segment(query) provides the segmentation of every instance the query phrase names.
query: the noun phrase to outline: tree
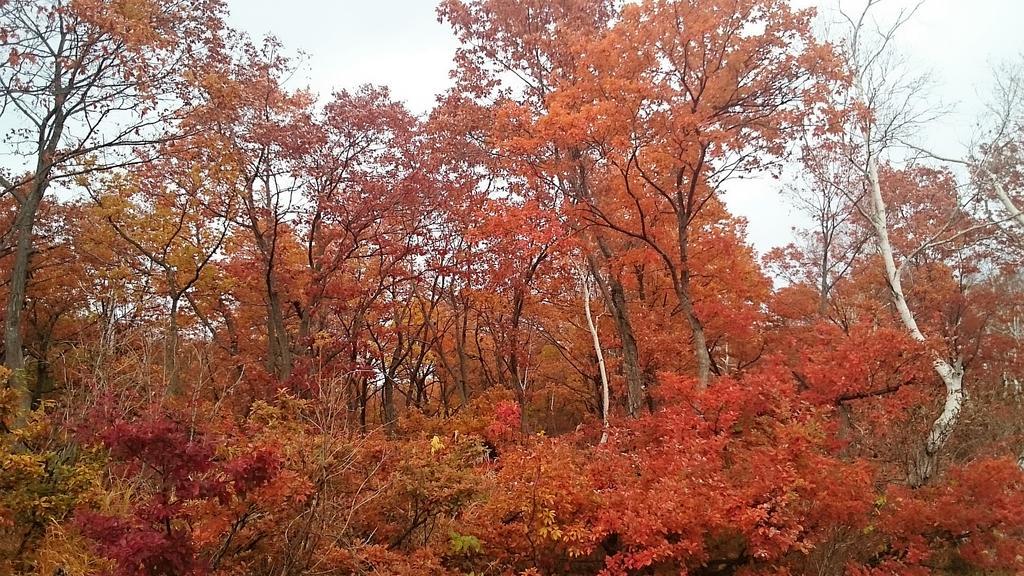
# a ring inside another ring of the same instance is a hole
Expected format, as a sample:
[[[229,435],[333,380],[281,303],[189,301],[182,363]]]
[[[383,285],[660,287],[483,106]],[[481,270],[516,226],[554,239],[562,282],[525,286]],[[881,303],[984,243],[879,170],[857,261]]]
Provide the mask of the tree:
[[[965,396],[963,388],[964,368],[963,358],[954,352],[952,357],[930,342],[909,302],[903,283],[908,264],[921,253],[965,238],[988,225],[971,223],[969,206],[977,199],[976,195],[961,196],[955,185],[946,187],[942,195],[928,199],[939,212],[922,221],[932,224],[924,230],[916,230],[909,244],[902,247],[894,245],[892,221],[889,212],[893,201],[886,197],[883,157],[895,146],[909,137],[914,129],[929,118],[928,112],[919,110],[915,97],[923,85],[925,78],[903,75],[894,56],[891,43],[897,31],[914,12],[901,13],[889,28],[872,29],[868,23],[868,14],[877,2],[869,2],[859,16],[846,16],[850,28],[845,52],[850,67],[851,85],[848,103],[852,116],[844,154],[863,177],[863,188],[847,189],[846,193],[859,207],[860,212],[873,231],[894,308],[901,323],[914,340],[929,348],[934,371],[943,383],[946,391],[943,407],[909,471],[909,483],[919,485],[927,482],[935,472],[937,456],[959,419]]]
[[[811,113],[820,94],[819,75],[826,73],[827,52],[809,36],[808,13],[792,12],[787,5],[772,2],[754,5],[660,2],[650,2],[624,9],[612,32],[591,52],[605,57],[594,61],[590,79],[565,90],[560,110],[581,110],[569,120],[586,126],[593,151],[607,168],[606,185],[617,191],[602,198],[596,194],[586,200],[587,221],[641,242],[654,252],[668,271],[678,304],[690,330],[698,382],[709,384],[713,362],[704,323],[694,304],[691,236],[699,233],[702,213],[729,177],[770,167],[773,155],[780,155],[804,116]],[[671,224],[657,217],[665,211],[673,216]],[[795,44],[803,47],[798,53],[780,48]],[[764,30],[754,34],[738,34],[738,30]]]
[[[286,321],[289,305],[282,285],[289,264],[288,251],[296,252],[295,223],[301,192],[300,166],[306,154],[310,153],[318,138],[312,118],[312,96],[304,91],[290,92],[282,86],[282,78],[290,71],[290,63],[274,39],[267,39],[261,46],[242,39],[236,47],[234,60],[226,62],[217,77],[211,79],[206,87],[212,101],[205,114],[191,119],[216,131],[217,139],[209,144],[218,157],[212,160],[221,164],[233,179],[227,193],[236,197],[234,202],[219,202],[221,207],[238,206],[233,212],[220,214],[248,237],[250,263],[255,265],[261,279],[259,292],[267,313],[265,325],[267,350],[266,369],[278,381],[285,381],[292,373],[294,337]]]

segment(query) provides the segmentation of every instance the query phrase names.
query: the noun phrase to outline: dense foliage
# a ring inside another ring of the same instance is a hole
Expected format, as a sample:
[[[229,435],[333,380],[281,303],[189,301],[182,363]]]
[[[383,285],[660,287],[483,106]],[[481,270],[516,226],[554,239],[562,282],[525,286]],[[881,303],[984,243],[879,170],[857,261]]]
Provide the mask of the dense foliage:
[[[7,136],[0,179],[0,292],[6,304],[0,398],[0,573],[74,576],[691,574],[1014,574],[1024,572],[1024,434],[1021,167],[1024,160],[1024,81],[1010,73],[1001,81],[990,129],[970,157],[946,160],[904,150],[927,115],[914,107],[919,85],[890,55],[893,29],[868,29],[872,17],[851,17],[849,34],[823,40],[811,32],[813,15],[782,0],[444,0],[438,14],[459,38],[451,88],[426,117],[416,117],[379,85],[324,96],[289,88],[295,66],[276,40],[254,41],[225,25],[221,0],[0,0],[0,107]],[[735,178],[780,177],[813,224],[793,243],[759,258],[720,196]]]

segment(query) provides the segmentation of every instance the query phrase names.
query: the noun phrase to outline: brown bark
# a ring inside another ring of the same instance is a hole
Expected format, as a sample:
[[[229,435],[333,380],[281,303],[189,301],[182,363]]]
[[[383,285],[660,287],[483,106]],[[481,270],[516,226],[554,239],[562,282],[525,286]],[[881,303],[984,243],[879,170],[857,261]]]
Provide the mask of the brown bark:
[[[680,271],[673,279],[673,283],[681,309],[687,320],[691,333],[691,341],[696,363],[696,375],[698,386],[702,390],[707,388],[710,382],[711,370],[711,358],[707,346],[707,339],[703,324],[695,311],[691,289],[691,278],[688,257],[688,218],[681,212],[677,212],[678,232],[678,245],[680,261]]]
[[[164,369],[168,392],[172,396],[177,396],[181,394],[180,372],[177,358],[178,352],[179,332],[178,325],[179,295],[172,297],[165,337],[164,364]]]
[[[7,384],[18,392],[20,413],[18,425],[26,412],[31,409],[32,395],[27,386],[24,372],[25,364],[22,328],[22,311],[24,307],[31,255],[33,247],[34,229],[37,212],[48,183],[44,172],[35,182],[19,207],[13,229],[16,240],[13,264],[9,280],[9,287],[4,326],[5,366],[12,371]]]
[[[268,314],[267,322],[268,338],[268,358],[270,371],[280,380],[286,380],[290,375],[292,366],[290,344],[284,321],[283,306],[280,295],[272,278],[272,272],[268,267],[266,282]]]

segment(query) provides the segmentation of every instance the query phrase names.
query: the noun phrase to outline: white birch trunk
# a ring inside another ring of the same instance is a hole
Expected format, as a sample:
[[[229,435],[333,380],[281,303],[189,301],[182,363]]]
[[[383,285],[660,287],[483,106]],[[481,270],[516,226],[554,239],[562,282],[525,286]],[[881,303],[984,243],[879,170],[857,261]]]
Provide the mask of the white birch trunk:
[[[1004,208],[1017,225],[1024,231],[1024,214],[1015,204],[1006,191],[1003,185],[998,180],[995,175],[991,175],[993,180],[993,186],[998,199]]]
[[[608,439],[608,432],[609,424],[608,419],[610,395],[606,367],[598,331],[594,322],[590,304],[591,298],[589,284],[589,279],[581,268],[580,275],[585,315],[597,359],[602,389],[602,432],[600,444],[606,443]]]

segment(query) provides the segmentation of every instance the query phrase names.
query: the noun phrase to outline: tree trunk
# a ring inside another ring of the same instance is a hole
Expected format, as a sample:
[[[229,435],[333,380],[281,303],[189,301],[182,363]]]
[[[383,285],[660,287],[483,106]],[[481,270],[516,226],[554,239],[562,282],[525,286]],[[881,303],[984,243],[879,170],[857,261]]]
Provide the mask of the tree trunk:
[[[696,376],[699,390],[706,390],[710,382],[711,370],[711,361],[710,354],[707,348],[707,340],[703,325],[695,312],[689,288],[689,273],[684,271],[682,275],[682,280],[677,287],[677,293],[681,307],[688,321],[692,337],[692,342],[696,363]]]
[[[369,396],[369,384],[368,379],[364,376],[359,379],[359,412],[358,412],[360,432],[366,433],[368,429],[367,411]]]
[[[839,420],[838,424],[837,437],[843,443],[838,455],[842,458],[847,458],[850,454],[850,449],[852,445],[852,434],[853,430],[852,415],[852,411],[847,403],[841,402],[836,405],[836,411]]]
[[[291,372],[291,355],[289,338],[285,327],[281,299],[272,279],[270,270],[267,274],[268,317],[267,321],[268,331],[268,349],[271,371],[278,379],[283,381],[289,377]]]
[[[364,392],[366,376],[360,363],[360,349],[357,337],[361,330],[362,322],[362,315],[358,311],[353,319],[349,336],[348,358],[349,364],[346,378],[348,413],[353,422],[363,428],[362,417],[365,412]]]
[[[1014,222],[1024,230],[1024,212],[1019,210],[1006,191],[1003,185],[993,176],[994,188],[998,199],[1010,216],[1013,218]]]
[[[394,435],[396,429],[397,413],[394,397],[395,387],[395,379],[401,362],[397,351],[388,366],[383,378],[382,391],[382,406],[384,421],[384,426],[388,435]],[[419,408],[419,391],[417,391],[417,408]],[[399,339],[399,350],[401,346],[401,339]]]
[[[468,376],[467,372],[468,356],[466,352],[466,343],[468,336],[468,310],[463,310],[464,313],[462,317],[461,328],[457,328],[457,336],[456,341],[458,368],[458,388],[462,405],[466,406],[469,402]]]
[[[395,427],[397,419],[397,413],[394,401],[394,382],[392,374],[386,374],[383,381],[382,398],[384,421],[385,429],[388,435],[393,436],[395,432]]]
[[[932,362],[935,369],[942,379],[946,388],[946,394],[942,412],[934,422],[925,443],[917,452],[908,472],[908,484],[914,487],[924,485],[934,474],[937,468],[938,454],[957,424],[965,396],[962,385],[963,369],[959,362],[954,365],[950,365],[941,359],[937,359]]]
[[[47,186],[46,179],[37,179],[18,210],[13,228],[16,241],[14,260],[9,281],[9,292],[5,317],[4,336],[5,352],[4,365],[12,371],[7,384],[18,393],[20,410],[15,425],[23,423],[24,416],[31,409],[32,395],[27,386],[24,370],[25,366],[23,337],[21,328],[31,254],[33,246],[34,226],[38,209]]]
[[[820,318],[826,318],[828,314],[829,304],[828,298],[829,294],[829,281],[828,276],[829,254],[829,243],[826,239],[823,243],[823,251],[820,264],[819,294],[818,313]],[[828,237],[823,235],[824,239]]]
[[[525,290],[520,288],[515,291],[513,299],[513,307],[510,325],[510,331],[512,335],[506,364],[512,380],[512,387],[520,406],[520,430],[525,435],[529,435],[531,431],[529,424],[527,412],[527,380],[525,374],[520,374],[520,326],[525,304]],[[536,271],[536,265],[531,270]]]
[[[605,362],[598,331],[593,319],[590,303],[589,277],[581,270],[580,277],[581,282],[585,316],[597,359],[601,383],[602,417],[602,434],[599,443],[603,444],[607,442],[609,424],[608,420],[610,395]]]
[[[507,366],[512,381],[511,386],[515,395],[516,399],[520,406],[520,430],[525,435],[531,434],[527,413],[527,402],[528,398],[526,393],[527,383],[524,377],[520,374],[519,359],[518,352],[514,349],[509,355],[507,362]],[[514,340],[513,346],[517,346],[518,342]]]
[[[165,377],[168,393],[175,397],[181,394],[180,376],[178,362],[178,345],[179,339],[178,316],[180,294],[172,297],[165,337],[164,364]]]
[[[688,256],[688,223],[683,212],[679,211],[677,217],[678,248],[680,259],[680,269],[678,273],[673,275],[673,283],[681,309],[687,320],[691,333],[691,341],[696,363],[696,374],[698,389],[706,390],[710,382],[711,370],[711,360],[707,345],[707,340],[703,324],[697,315],[693,304]]]

